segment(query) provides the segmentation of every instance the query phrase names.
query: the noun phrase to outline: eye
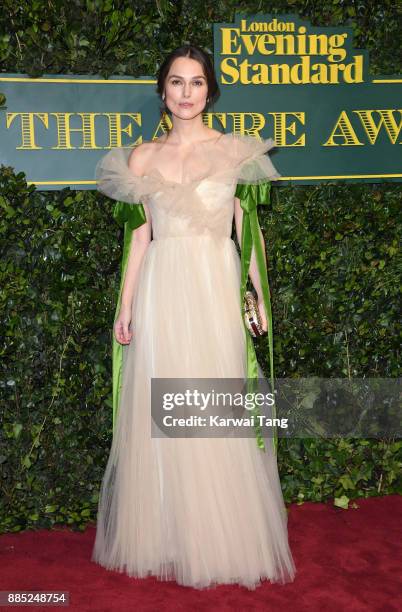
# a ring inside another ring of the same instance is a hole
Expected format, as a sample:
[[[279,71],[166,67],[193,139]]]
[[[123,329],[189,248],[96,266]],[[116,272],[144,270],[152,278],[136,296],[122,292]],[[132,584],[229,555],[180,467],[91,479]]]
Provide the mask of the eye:
[[[176,79],[172,79],[171,82],[173,85],[177,83],[180,83],[180,80]]]
[[[199,80],[195,81],[194,82],[194,83],[199,85],[203,85],[203,81]]]

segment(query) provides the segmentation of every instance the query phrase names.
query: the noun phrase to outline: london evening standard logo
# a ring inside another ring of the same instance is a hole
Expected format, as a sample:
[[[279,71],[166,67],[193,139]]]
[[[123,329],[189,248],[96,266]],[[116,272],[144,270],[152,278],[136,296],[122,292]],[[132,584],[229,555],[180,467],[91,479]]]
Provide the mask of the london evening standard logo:
[[[276,18],[256,20],[255,16],[250,19],[242,18],[235,24],[224,24],[219,27],[218,48],[215,52],[215,58],[219,61],[220,78],[222,85],[284,85],[289,84],[298,85],[313,84],[320,85],[341,84],[354,84],[364,82],[364,51],[352,49],[352,32],[350,28],[319,28],[310,26],[296,18],[283,20]]]

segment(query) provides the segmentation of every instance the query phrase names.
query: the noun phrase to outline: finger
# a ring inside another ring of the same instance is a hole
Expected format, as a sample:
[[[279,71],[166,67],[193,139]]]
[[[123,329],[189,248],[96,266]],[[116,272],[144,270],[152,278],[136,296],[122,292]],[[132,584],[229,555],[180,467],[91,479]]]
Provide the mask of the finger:
[[[124,340],[122,332],[120,328],[116,328],[115,335],[116,340],[121,344],[125,343],[124,342]]]
[[[115,327],[115,335],[116,339],[120,344],[124,344],[125,342],[124,328],[122,323],[118,323]]]
[[[123,329],[124,329],[124,339],[126,343],[129,343],[131,339],[132,335],[132,332],[129,326],[130,325],[125,325]]]

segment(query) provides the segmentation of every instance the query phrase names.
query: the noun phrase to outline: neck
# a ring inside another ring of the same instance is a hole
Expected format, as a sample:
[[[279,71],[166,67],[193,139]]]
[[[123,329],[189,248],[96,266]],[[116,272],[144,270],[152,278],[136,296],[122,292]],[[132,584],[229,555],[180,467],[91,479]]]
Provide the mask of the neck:
[[[206,139],[211,138],[210,134],[211,130],[205,126],[201,118],[196,120],[188,121],[173,119],[173,127],[167,132],[167,137],[172,144],[182,145]]]

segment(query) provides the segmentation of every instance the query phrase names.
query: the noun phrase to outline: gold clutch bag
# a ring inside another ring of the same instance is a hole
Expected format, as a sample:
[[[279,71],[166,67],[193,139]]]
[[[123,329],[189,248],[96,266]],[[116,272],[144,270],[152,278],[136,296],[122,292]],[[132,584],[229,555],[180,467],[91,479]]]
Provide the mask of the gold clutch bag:
[[[246,326],[250,333],[254,337],[259,337],[267,333],[263,330],[262,323],[257,301],[254,295],[251,291],[246,291],[244,297],[244,301],[243,305],[244,309],[244,318]]]

